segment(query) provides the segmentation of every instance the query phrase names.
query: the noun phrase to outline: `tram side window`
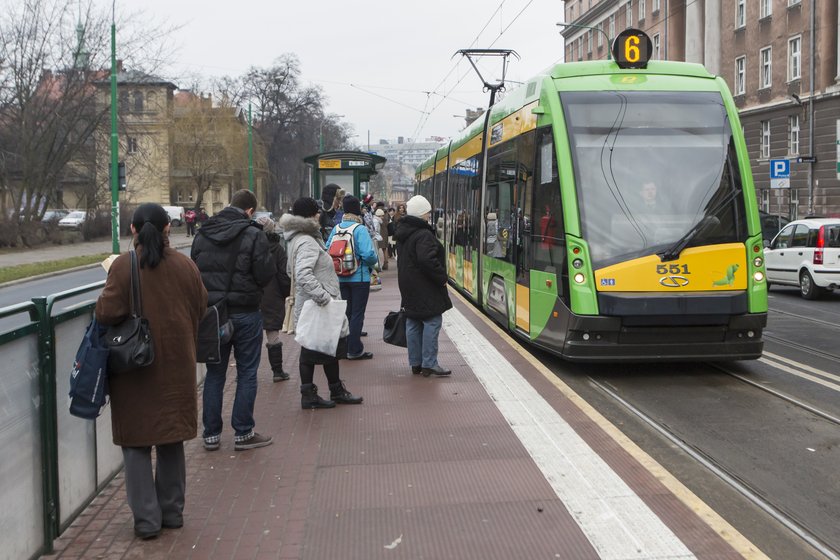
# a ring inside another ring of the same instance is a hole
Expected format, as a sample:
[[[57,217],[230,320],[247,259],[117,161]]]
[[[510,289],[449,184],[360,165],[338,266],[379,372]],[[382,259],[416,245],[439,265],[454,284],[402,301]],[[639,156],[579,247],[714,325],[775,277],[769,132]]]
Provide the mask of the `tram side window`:
[[[510,261],[510,244],[512,240],[512,228],[515,224],[516,212],[514,205],[514,189],[516,178],[516,153],[509,142],[491,149],[488,153],[488,168],[486,202],[484,214],[485,224],[485,253],[490,256]]]
[[[535,146],[536,131],[531,131],[516,138],[516,151],[517,155],[516,174],[516,196],[518,209],[517,214],[519,218],[517,236],[517,282],[526,285],[530,283],[531,240],[534,234],[533,219],[534,176]]]
[[[565,272],[565,261],[566,253],[559,176],[553,140],[550,127],[539,131],[537,147],[537,160],[536,171],[537,179],[534,205],[533,252],[533,268],[547,272],[560,273]]]
[[[430,201],[433,207],[432,225],[434,226],[439,241],[444,242],[444,232],[445,218],[444,214],[445,202],[446,184],[447,176],[445,172],[441,172],[434,176],[434,194]]]

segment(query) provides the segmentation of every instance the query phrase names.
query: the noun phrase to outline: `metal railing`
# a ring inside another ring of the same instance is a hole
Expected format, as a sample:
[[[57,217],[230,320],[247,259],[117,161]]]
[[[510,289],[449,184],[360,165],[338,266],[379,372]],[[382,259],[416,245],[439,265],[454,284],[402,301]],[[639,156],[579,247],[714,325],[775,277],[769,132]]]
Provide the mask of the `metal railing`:
[[[0,319],[25,314],[30,315],[27,324],[0,333],[0,443],[4,451],[0,456],[0,531],[4,536],[0,558],[31,558],[53,551],[53,541],[122,468],[121,448],[111,444],[110,406],[106,406],[101,416],[93,421],[72,417],[68,410],[69,374],[75,354],[94,309],[95,301],[89,300],[55,312],[58,303],[74,297],[99,291],[105,284],[101,281],[0,309]]]

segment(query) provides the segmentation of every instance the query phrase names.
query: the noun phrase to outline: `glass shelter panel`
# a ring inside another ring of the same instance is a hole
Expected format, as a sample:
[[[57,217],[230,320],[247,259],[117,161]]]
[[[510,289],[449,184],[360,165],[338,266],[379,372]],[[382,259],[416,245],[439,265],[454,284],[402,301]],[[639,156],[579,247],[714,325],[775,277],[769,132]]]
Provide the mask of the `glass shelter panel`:
[[[2,345],[3,367],[0,376],[0,443],[5,458],[0,464],[0,493],[3,497],[3,507],[0,513],[1,556],[5,558],[28,558],[33,556],[43,544],[43,507],[42,466],[40,431],[40,399],[37,335],[26,337]]]

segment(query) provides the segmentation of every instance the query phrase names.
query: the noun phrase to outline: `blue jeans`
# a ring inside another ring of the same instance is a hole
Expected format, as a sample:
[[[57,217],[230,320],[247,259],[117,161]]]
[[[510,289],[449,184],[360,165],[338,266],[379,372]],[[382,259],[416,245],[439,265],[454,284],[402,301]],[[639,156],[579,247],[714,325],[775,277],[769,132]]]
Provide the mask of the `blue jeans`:
[[[231,421],[236,437],[249,436],[255,425],[253,414],[257,390],[257,371],[260,363],[263,334],[263,324],[261,312],[257,311],[249,313],[231,314],[230,318],[234,326],[234,333],[231,342],[221,348],[221,359],[219,364],[207,364],[207,370],[203,392],[203,438],[221,435],[223,426],[222,411],[223,394],[230,353],[233,348],[237,372],[236,388]]]
[[[406,318],[406,333],[407,347],[410,366],[421,366],[425,368],[433,368],[439,365],[437,360],[438,350],[438,338],[442,323],[442,314],[424,319]]]
[[[360,356],[364,351],[364,347],[361,341],[361,333],[363,329],[364,317],[369,297],[370,289],[370,282],[341,282],[340,287],[342,299],[347,300],[347,309],[346,313],[349,323],[349,334],[347,344],[347,354],[349,357]]]

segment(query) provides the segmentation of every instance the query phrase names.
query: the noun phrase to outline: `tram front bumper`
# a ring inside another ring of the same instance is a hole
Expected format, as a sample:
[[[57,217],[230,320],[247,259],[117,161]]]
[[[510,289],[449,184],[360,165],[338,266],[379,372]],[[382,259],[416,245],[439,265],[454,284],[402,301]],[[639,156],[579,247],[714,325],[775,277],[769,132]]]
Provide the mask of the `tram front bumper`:
[[[683,317],[681,324],[656,324],[648,319],[647,324],[640,324],[627,317],[593,317],[570,315],[565,338],[562,347],[562,356],[571,361],[589,362],[608,361],[680,361],[739,360],[756,359],[761,356],[763,348],[762,332],[767,322],[766,312],[731,316],[721,324],[706,324],[698,317],[698,324],[691,324],[690,318]]]

